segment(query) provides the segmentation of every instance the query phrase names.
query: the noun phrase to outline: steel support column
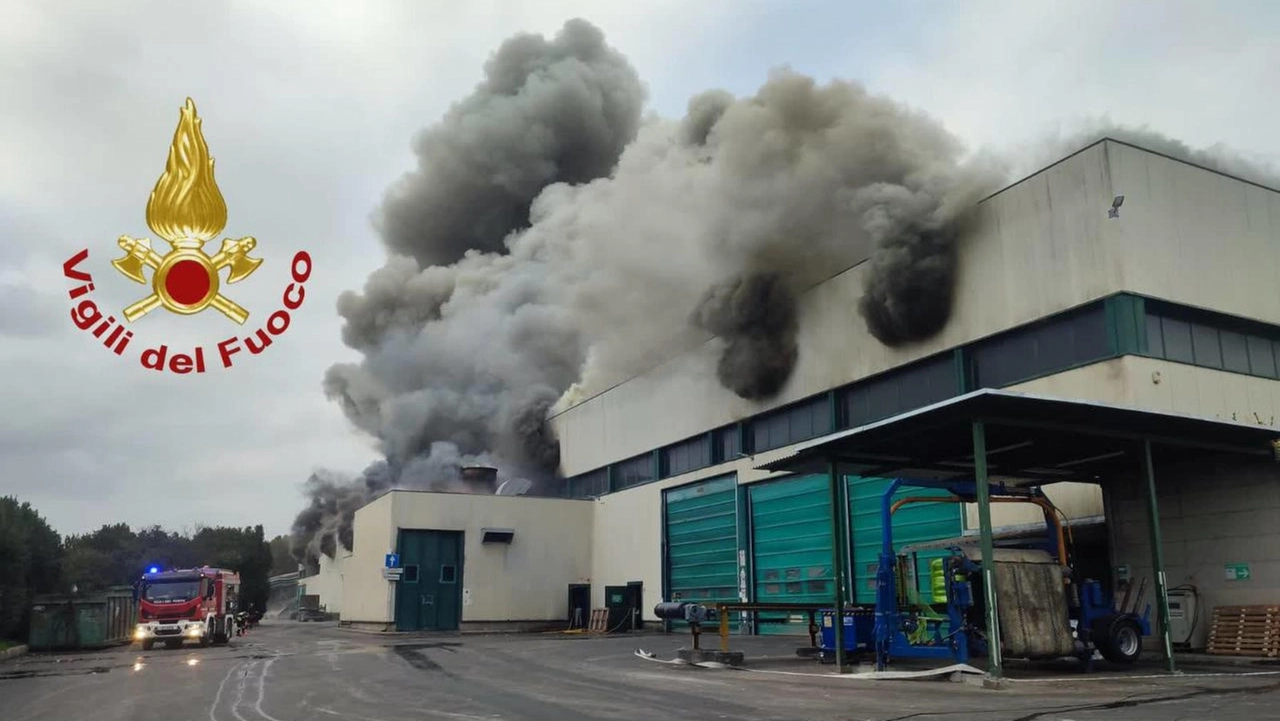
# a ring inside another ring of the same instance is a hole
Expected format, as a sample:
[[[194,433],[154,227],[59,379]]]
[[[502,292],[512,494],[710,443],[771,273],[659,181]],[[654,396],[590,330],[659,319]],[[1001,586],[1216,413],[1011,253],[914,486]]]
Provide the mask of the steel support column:
[[[1159,633],[1166,670],[1171,673],[1176,672],[1175,664],[1172,648],[1169,618],[1170,614],[1163,557],[1162,540],[1150,440],[1143,440],[1144,449],[1143,462],[1147,494],[1147,505],[1154,580],[1157,604]]]
[[[835,658],[838,673],[846,673],[850,670],[846,665],[846,657],[844,645],[844,575],[844,526],[842,521],[841,502],[843,495],[840,488],[842,480],[838,471],[838,463],[834,460],[828,460],[829,479],[831,503],[832,539],[832,557],[834,596],[834,619]]]
[[[985,428],[982,421],[974,421],[972,426],[975,480],[979,521],[984,598],[985,604],[988,647],[988,675],[995,678],[1002,677],[1002,654],[994,570],[994,548],[990,506],[990,492],[988,481],[985,434]]]

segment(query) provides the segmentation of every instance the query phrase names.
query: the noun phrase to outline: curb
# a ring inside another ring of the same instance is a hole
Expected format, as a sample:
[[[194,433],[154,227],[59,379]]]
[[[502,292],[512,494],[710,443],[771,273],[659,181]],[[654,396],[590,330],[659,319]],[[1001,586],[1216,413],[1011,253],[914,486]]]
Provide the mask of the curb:
[[[24,644],[11,647],[0,652],[0,661],[7,660],[28,653],[28,646]]]

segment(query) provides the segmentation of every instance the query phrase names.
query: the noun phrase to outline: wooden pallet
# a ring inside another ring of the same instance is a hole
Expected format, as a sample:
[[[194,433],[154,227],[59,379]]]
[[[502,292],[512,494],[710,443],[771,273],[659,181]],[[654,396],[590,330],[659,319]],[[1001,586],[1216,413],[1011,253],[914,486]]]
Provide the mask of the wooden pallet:
[[[608,629],[609,610],[606,608],[591,609],[591,616],[588,631],[592,633],[605,633]]]
[[[1208,654],[1262,657],[1280,657],[1280,606],[1257,605],[1253,606],[1232,606],[1214,607],[1207,649]]]

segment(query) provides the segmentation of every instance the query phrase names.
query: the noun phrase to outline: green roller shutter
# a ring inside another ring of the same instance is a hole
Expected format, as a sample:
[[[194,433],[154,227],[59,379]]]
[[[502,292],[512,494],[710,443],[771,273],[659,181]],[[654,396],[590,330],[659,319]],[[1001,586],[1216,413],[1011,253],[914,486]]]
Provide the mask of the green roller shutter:
[[[852,559],[855,603],[875,604],[875,574],[882,542],[881,522],[882,496],[891,481],[887,479],[846,477],[850,507]],[[895,551],[906,544],[940,540],[960,536],[963,531],[963,503],[914,503],[905,505],[893,515],[893,544]],[[929,560],[947,555],[945,550],[919,552],[916,572],[921,601],[930,603]],[[895,498],[950,495],[939,489],[905,488],[895,493]]]
[[[736,476],[728,476],[667,490],[664,495],[666,539],[666,558],[667,598],[709,605],[719,601],[738,601],[737,552],[738,541],[737,530]]]
[[[755,584],[755,602],[830,604],[834,595],[829,483],[825,474],[750,485],[750,493]],[[808,617],[805,613],[761,612],[758,629],[760,634],[808,634]]]

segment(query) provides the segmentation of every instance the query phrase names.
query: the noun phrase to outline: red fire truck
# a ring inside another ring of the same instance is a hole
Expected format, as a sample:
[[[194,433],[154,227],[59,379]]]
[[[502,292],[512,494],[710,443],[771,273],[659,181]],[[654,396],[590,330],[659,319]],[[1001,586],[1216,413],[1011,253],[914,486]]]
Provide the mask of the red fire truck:
[[[139,609],[139,617],[134,636],[144,650],[149,650],[158,642],[162,642],[169,648],[180,648],[184,641],[197,641],[202,647],[211,644],[226,644],[235,633],[235,614],[239,609],[240,577],[235,571],[205,566],[191,569],[163,570],[153,566],[135,586]]]

